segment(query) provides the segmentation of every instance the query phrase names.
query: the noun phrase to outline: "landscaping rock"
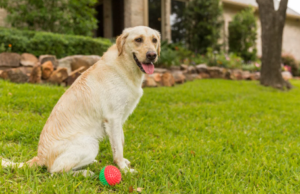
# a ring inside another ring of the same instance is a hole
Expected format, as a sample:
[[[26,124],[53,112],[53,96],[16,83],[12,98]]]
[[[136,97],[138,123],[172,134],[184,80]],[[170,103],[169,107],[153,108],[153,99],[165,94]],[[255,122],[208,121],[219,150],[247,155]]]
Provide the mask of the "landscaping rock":
[[[288,81],[289,80],[293,78],[292,74],[288,71],[285,71],[281,73],[284,80]]]
[[[50,83],[55,84],[61,84],[63,81],[64,80],[67,78],[68,78],[68,76],[67,69],[65,68],[58,68],[57,70],[53,71],[53,72],[50,77],[47,81]]]
[[[83,67],[80,68],[72,72],[71,73],[64,81],[68,87],[69,86],[72,85],[76,80],[82,73],[82,70],[85,68]]]
[[[251,73],[250,78],[252,80],[260,80],[260,72],[253,72],[255,73]]]
[[[180,66],[180,70],[184,71],[189,69],[187,68],[190,66],[183,64],[181,65]]]
[[[175,83],[181,84],[185,82],[186,81],[186,77],[185,76],[182,72],[183,71],[178,71],[180,70],[176,71],[172,71],[171,73],[174,78]]]
[[[161,81],[162,74],[158,73],[153,73],[155,74],[152,74],[153,79],[154,77],[155,82],[160,83]]]
[[[154,71],[154,73],[164,73],[168,71],[167,69],[161,68],[155,68]]]
[[[41,64],[43,64],[48,61],[51,61],[54,68],[56,69],[58,66],[58,62],[56,56],[52,55],[41,55],[39,58],[40,65]]]
[[[206,64],[200,64],[196,66],[196,68],[198,72],[199,73],[203,73],[201,72],[208,73],[208,68]]]
[[[202,79],[206,79],[211,78],[210,74],[204,72],[200,72],[202,73],[199,73],[199,75],[201,78]]]
[[[69,74],[71,74],[73,70],[74,71],[83,66],[84,67],[85,67],[82,71],[86,70],[88,68],[93,65],[98,61],[102,58],[101,57],[96,55],[87,55],[89,56],[81,55],[75,55],[73,56],[69,56],[58,60],[58,67],[62,68],[67,68]]]
[[[234,69],[232,72],[233,78],[236,80],[242,80],[243,78],[243,71],[238,69]]]
[[[192,81],[196,79],[202,79],[202,78],[200,74],[184,74],[186,78],[186,81]]]
[[[14,53],[5,52],[0,54],[0,67],[7,67],[11,68],[18,67],[20,66],[20,62],[21,56],[19,54],[15,53]]]
[[[234,80],[235,79],[233,75],[232,71],[227,69],[225,73],[225,74],[224,78],[230,80]]]
[[[196,67],[192,66],[188,66],[187,72],[190,74],[194,74],[198,72],[197,71]]]
[[[38,64],[34,66],[30,75],[29,79],[29,83],[41,83],[42,81],[41,82],[42,72],[41,66],[38,62]]]
[[[175,85],[175,82],[174,78],[170,72],[166,72],[162,74],[162,76],[161,85],[164,86],[170,87]]]
[[[144,78],[143,85],[142,87],[157,87],[158,85],[154,79],[152,75],[150,75],[146,74]]]
[[[27,67],[20,67],[18,68],[13,68],[8,70],[4,70],[1,74],[1,78],[7,80],[12,81],[10,82],[20,83],[24,83],[28,82],[29,77],[29,73],[27,72],[30,72],[32,68],[28,67],[31,69],[27,69]]]
[[[81,71],[83,72],[88,69],[91,65],[86,61],[79,58],[75,59],[71,64],[71,70],[74,71],[80,68],[82,69]],[[81,68],[82,67],[84,68]]]
[[[54,69],[53,65],[51,61],[46,61],[46,62],[42,64],[42,79],[46,80],[49,79]]]
[[[21,59],[20,62],[22,66],[28,66],[32,67],[35,66],[38,61],[37,57],[36,57],[33,55],[28,53],[24,53],[21,55]]]
[[[247,80],[251,80],[251,73],[248,71],[243,71],[242,74],[242,79]]]
[[[180,71],[181,67],[180,69],[180,66],[172,66],[168,69],[170,69],[170,71]]]
[[[208,69],[207,67],[208,73],[210,76],[210,78],[223,78],[225,77],[225,73],[224,69],[225,70],[224,68],[216,67],[209,67]]]

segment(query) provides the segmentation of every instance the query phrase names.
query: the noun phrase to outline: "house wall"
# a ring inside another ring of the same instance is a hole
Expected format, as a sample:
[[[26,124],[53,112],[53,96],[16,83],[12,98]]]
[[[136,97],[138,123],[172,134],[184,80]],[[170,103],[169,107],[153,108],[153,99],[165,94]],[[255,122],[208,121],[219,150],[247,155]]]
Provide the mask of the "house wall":
[[[300,19],[294,19],[288,18],[286,21],[284,30],[283,41],[283,52],[291,54],[298,60],[300,61]]]
[[[286,53],[292,54],[296,59],[300,61],[300,19],[290,18],[292,17],[287,17],[283,36],[283,47],[282,51]],[[236,14],[243,9],[242,7],[226,4],[224,4],[223,9],[224,26],[222,38],[225,45],[226,49],[228,49],[228,34],[229,36],[228,29],[229,23],[233,18],[235,14]],[[258,28],[257,31],[257,39],[256,43],[257,49],[257,53],[260,57],[262,54],[261,29],[261,26],[259,18],[258,12],[255,13],[257,20],[257,24]]]

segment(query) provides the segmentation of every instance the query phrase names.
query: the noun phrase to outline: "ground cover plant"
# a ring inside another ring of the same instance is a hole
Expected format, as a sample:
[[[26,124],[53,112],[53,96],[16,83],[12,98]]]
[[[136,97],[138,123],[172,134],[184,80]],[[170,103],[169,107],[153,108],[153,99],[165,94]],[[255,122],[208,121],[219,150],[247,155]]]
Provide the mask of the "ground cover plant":
[[[300,189],[300,162],[299,158],[300,148],[299,127],[300,111],[299,107],[300,81],[293,81],[294,89],[289,92],[284,92],[269,88],[262,87],[256,82],[217,80],[199,80],[171,88],[144,88],[144,95],[134,113],[124,125],[125,139],[125,145],[124,156],[132,162],[132,166],[139,172],[135,175],[123,175],[122,183],[113,188],[101,186],[97,177],[73,177],[68,174],[55,174],[52,178],[45,168],[38,167],[30,169],[26,167],[21,169],[0,168],[0,193],[128,193],[131,186],[135,189],[139,187],[144,188],[141,193],[298,193]],[[40,132],[53,107],[66,88],[53,86],[45,86],[24,84],[18,85],[0,80],[0,153],[2,157],[18,162],[27,161],[37,154],[37,145]],[[105,165],[113,164],[112,155],[108,138],[100,143],[100,152],[96,159],[100,162],[88,166],[88,168],[98,174]]]

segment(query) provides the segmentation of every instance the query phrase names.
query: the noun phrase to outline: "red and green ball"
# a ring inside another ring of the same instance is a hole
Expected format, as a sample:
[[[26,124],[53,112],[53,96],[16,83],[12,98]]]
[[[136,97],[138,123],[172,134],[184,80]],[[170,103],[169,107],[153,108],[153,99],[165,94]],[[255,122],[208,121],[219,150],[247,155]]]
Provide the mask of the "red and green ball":
[[[103,168],[102,169],[99,176],[100,182],[105,186],[109,186],[107,185],[114,186],[116,184],[120,183],[121,179],[121,172],[114,166],[110,166],[110,165]]]

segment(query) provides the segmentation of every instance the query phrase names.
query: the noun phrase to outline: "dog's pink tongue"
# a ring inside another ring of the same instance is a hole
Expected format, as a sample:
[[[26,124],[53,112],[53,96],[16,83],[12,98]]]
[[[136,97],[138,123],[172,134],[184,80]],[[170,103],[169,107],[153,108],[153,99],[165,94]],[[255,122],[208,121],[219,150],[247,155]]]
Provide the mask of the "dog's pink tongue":
[[[147,74],[153,74],[154,72],[154,65],[152,64],[142,64],[142,66],[144,70]]]

